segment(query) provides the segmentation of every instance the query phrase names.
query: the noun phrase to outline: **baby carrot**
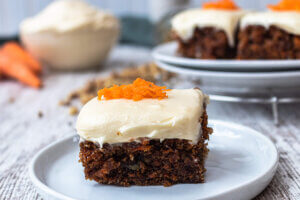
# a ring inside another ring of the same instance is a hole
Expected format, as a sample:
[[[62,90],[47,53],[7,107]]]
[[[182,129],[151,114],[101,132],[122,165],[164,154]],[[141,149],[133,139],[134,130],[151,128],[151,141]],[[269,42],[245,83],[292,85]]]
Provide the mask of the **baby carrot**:
[[[12,58],[7,54],[4,51],[0,50],[0,71],[5,75],[16,79],[26,84],[35,88],[39,88],[41,86],[41,82],[39,78],[24,64],[21,62]]]
[[[37,73],[40,73],[41,71],[41,66],[39,62],[34,58],[17,43],[15,42],[8,42],[4,44],[2,48],[5,53],[9,55],[12,59],[17,60],[25,64],[33,71]]]

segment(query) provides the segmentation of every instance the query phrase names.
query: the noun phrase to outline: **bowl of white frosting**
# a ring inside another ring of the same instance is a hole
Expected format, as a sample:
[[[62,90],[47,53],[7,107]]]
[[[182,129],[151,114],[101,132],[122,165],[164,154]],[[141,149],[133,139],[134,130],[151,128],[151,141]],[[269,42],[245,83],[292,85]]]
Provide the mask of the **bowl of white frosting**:
[[[57,0],[52,3],[37,15],[33,17],[24,20],[20,26],[20,32],[21,40],[27,50],[44,63],[52,68],[57,69],[69,70],[91,68],[101,65],[107,57],[111,49],[118,40],[120,25],[118,19],[111,14],[105,11],[99,10],[92,6],[80,0]]]

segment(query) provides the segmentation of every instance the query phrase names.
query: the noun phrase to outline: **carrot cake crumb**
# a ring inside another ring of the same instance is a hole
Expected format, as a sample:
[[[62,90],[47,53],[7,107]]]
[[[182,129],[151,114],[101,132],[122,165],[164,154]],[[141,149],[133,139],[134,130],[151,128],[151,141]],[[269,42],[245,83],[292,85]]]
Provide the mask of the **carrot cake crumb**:
[[[11,104],[15,102],[15,98],[14,97],[10,97],[8,101],[10,102],[8,103],[12,103]]]
[[[69,114],[72,115],[76,115],[78,112],[78,110],[75,106],[71,106],[69,109]]]
[[[38,117],[41,118],[43,117],[43,112],[41,111],[38,112]]]

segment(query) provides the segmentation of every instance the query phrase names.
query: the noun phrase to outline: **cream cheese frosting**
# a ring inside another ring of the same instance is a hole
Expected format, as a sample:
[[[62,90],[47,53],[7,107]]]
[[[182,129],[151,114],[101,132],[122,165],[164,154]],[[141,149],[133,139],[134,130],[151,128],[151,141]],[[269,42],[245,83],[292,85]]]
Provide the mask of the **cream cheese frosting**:
[[[278,11],[280,12],[272,11],[266,11],[268,12],[250,13],[244,16],[241,20],[241,28],[244,28],[249,25],[260,25],[266,27],[264,28],[269,28],[269,26],[273,25],[282,29],[286,31],[291,34],[300,35],[300,14],[299,12],[291,11]]]
[[[49,31],[53,31],[61,33],[70,31],[75,30],[85,30],[88,28],[91,30],[96,30],[100,28],[112,28],[119,29],[119,23],[117,19],[112,15],[105,11],[99,10],[83,1],[77,0],[56,0],[48,6],[41,12],[35,16],[27,19],[22,22],[20,28],[23,33],[33,33]]]
[[[230,46],[234,46],[236,29],[238,25],[240,18],[247,12],[242,10],[233,10],[235,11],[230,10],[204,9],[196,8],[198,9],[192,9],[182,12],[178,14],[173,18],[171,22],[173,30],[184,40],[190,39],[193,35],[194,29],[197,27],[213,27],[220,30],[224,31],[227,37]]]
[[[82,139],[99,143],[101,146],[105,143],[113,144],[127,142],[143,137],[161,140],[175,138],[189,140],[196,143],[201,135],[201,125],[199,121],[204,109],[204,104],[208,103],[208,97],[197,89],[174,89],[167,92],[168,98],[160,100],[156,99],[144,99],[139,101],[135,101],[126,99],[98,100],[96,97],[84,105],[78,116],[76,127],[78,133]]]

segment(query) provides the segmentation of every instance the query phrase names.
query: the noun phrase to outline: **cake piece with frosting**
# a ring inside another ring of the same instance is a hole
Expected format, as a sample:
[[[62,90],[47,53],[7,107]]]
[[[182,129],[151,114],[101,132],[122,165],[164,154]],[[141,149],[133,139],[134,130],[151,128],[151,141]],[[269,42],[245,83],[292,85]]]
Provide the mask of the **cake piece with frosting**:
[[[80,144],[80,161],[83,165],[86,178],[104,184],[110,184],[123,186],[136,185],[163,185],[167,186],[179,183],[200,183],[204,181],[204,163],[208,151],[206,142],[212,130],[207,127],[207,121],[206,106],[209,98],[198,89],[167,89],[141,79],[137,79],[131,84],[111,87],[100,90],[97,97],[85,104],[78,117],[76,128],[81,139]]]
[[[184,11],[174,16],[171,22],[172,23],[172,27],[179,45],[178,49],[178,53],[185,57],[208,59],[221,59],[232,58],[235,56],[236,36],[240,19],[246,12],[238,7],[232,0],[220,0],[213,2],[208,2],[203,4],[202,8],[197,8]]]
[[[282,0],[276,5],[268,5],[269,11],[253,13],[249,13],[242,18],[239,36],[239,41],[237,55],[239,59],[300,59],[300,0]]]

